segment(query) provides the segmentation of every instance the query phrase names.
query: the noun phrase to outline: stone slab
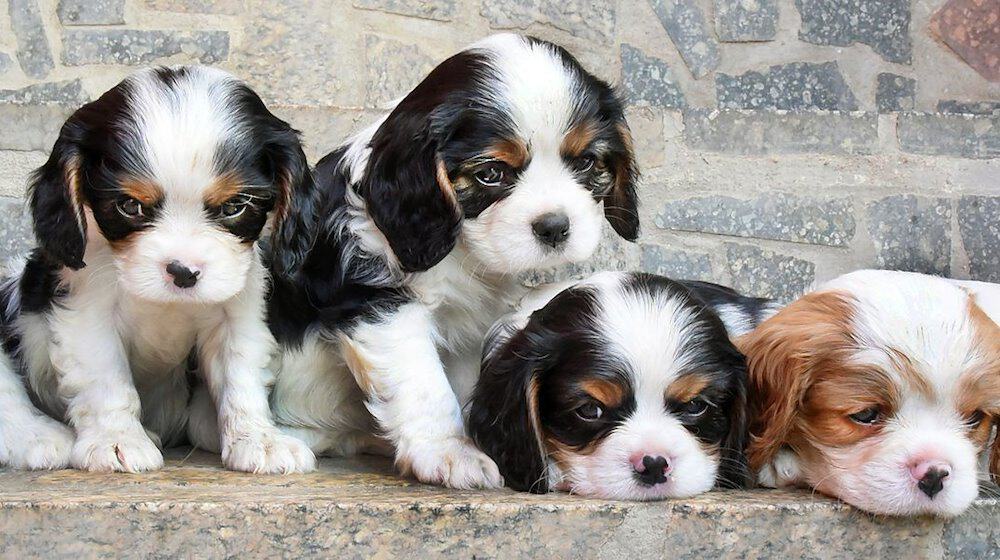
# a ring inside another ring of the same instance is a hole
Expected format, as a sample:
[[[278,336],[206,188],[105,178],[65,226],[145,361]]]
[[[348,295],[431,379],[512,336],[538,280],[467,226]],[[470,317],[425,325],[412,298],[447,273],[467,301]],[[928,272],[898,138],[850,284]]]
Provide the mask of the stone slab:
[[[716,91],[719,108],[726,109],[832,110],[851,111],[858,109],[858,103],[852,91],[845,81],[836,62],[817,63],[797,62],[773,66],[762,72],[752,71],[736,76],[720,73],[716,74]]]
[[[456,13],[456,0],[353,0],[353,6],[359,8],[428,19],[443,21],[451,21]]]
[[[717,68],[720,61],[720,56],[717,42],[707,25],[704,14],[694,0],[649,0],[650,4],[667,33],[693,75],[699,79]]]
[[[868,45],[884,59],[890,62],[910,64],[912,57],[912,45],[909,28],[911,19],[910,0],[794,0],[802,22],[798,38],[807,42],[822,45],[848,46],[856,42]]]
[[[642,271],[656,274],[675,279],[687,279],[709,281],[717,279],[713,274],[710,255],[706,253],[666,247],[660,245],[644,243],[640,245],[641,256],[640,267]]]
[[[940,100],[937,105],[937,111],[941,113],[960,114],[993,115],[1000,116],[1000,101],[970,101],[948,100]]]
[[[20,198],[0,197],[0,266],[10,258],[25,254],[35,245],[30,214],[27,210],[25,200]]]
[[[932,17],[930,27],[933,32],[971,67],[988,80],[996,82],[1000,81],[1000,8],[995,0],[948,0]]]
[[[62,62],[70,66],[93,64],[109,64],[142,65],[183,53],[187,61],[205,64],[212,64],[227,60],[229,52],[229,34],[224,31],[174,31],[123,29],[69,29],[64,31]]]
[[[64,81],[35,84],[17,89],[0,89],[0,103],[10,103],[28,105],[37,105],[54,103],[71,105],[76,104],[82,105],[90,100],[88,94],[83,90],[81,81],[77,79]]]
[[[12,200],[22,201],[31,175],[35,170],[45,163],[48,158],[48,153],[40,151],[26,151],[0,150],[0,200],[6,203]]]
[[[782,303],[788,303],[798,298],[811,287],[815,279],[815,266],[813,262],[753,246],[726,243],[726,251],[729,271],[732,279],[731,287],[744,294],[775,299]]]
[[[915,79],[891,73],[879,73],[877,77],[876,96],[876,106],[879,113],[884,113],[906,111],[913,111],[915,107],[916,85]]]
[[[786,153],[868,154],[875,150],[877,143],[877,115],[873,113],[815,112],[786,112],[690,109],[684,112],[684,140],[691,148],[750,155]]]
[[[59,0],[57,7],[57,12],[60,22],[64,25],[113,25],[124,24],[124,0]]]
[[[14,33],[17,45],[17,57],[22,70],[27,76],[38,79],[43,78],[53,69],[54,63],[49,45],[47,41],[40,11],[36,0],[9,0],[8,5],[11,26]]]
[[[243,0],[145,0],[146,6],[152,9],[161,11],[183,13],[237,15],[243,13],[244,9]]]
[[[976,280],[1000,283],[1000,197],[992,196],[964,196],[959,200],[958,209],[959,230],[970,262],[970,276]]]
[[[435,60],[421,49],[418,45],[405,43],[368,34],[365,38],[366,49],[367,93],[366,107],[380,108],[411,91],[435,67]]]
[[[642,51],[628,44],[621,45],[622,85],[627,95],[630,104],[669,108],[678,108],[686,106],[686,101],[673,72],[665,60],[645,55]]]
[[[951,200],[944,198],[929,198],[910,195],[895,195],[881,199],[870,204],[867,209],[869,233],[875,245],[878,268],[908,271],[947,276],[951,274]]]
[[[516,29],[525,30],[534,23],[548,25],[578,37],[609,44],[614,38],[616,7],[614,2],[596,2],[589,0],[512,0],[501,2],[494,0],[482,0],[480,6],[480,14],[488,20],[494,29]]]
[[[76,110],[76,106],[54,104],[32,105],[27,105],[8,103],[0,103],[0,122],[4,123],[8,130],[16,130],[17,134],[0,134],[0,150],[50,151],[66,118]]]
[[[908,152],[930,155],[939,155],[983,159],[1000,157],[1000,116],[978,116],[974,115],[905,113],[900,115],[897,124],[897,133],[901,149]]]
[[[716,32],[720,40],[724,42],[744,42],[767,41],[771,40],[776,36],[779,13],[777,0],[714,0]]]

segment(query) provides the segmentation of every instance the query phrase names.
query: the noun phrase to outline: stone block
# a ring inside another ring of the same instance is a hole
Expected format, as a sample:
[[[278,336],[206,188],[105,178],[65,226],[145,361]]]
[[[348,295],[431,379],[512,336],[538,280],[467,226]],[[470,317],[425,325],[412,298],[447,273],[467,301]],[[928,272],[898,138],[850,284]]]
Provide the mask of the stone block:
[[[630,104],[637,104],[668,108],[677,108],[686,106],[684,95],[676,82],[673,72],[665,61],[645,54],[628,44],[622,44],[621,49],[622,77],[622,85],[628,97]]]
[[[774,299],[784,303],[790,302],[799,297],[811,287],[815,279],[815,266],[812,262],[757,247],[734,244],[726,244],[728,266],[732,281],[732,287],[743,294]]]
[[[772,40],[775,36],[777,28],[779,13],[777,0],[714,0],[716,32],[722,42],[747,42]]]
[[[968,158],[983,159],[1000,157],[1000,115],[993,116],[905,113],[900,115],[897,124],[897,133],[901,150],[918,154],[951,156]]]
[[[915,107],[916,79],[906,77],[891,73],[880,73],[877,78],[876,97],[876,105],[879,113],[907,111],[913,111]]]
[[[146,6],[154,10],[179,13],[212,14],[239,15],[244,13],[243,0],[145,0]]]
[[[720,60],[720,56],[717,42],[707,25],[704,15],[695,0],[648,0],[658,18],[693,75],[700,79],[718,67]]]
[[[612,232],[609,227],[605,229],[601,243],[593,256],[585,261],[562,266],[546,270],[530,272],[522,276],[523,283],[528,286],[533,286],[572,279],[581,279],[600,271],[617,270],[625,271],[635,268],[639,261],[638,248],[635,244],[624,242]]]
[[[0,103],[0,122],[4,123],[8,130],[17,131],[17,134],[0,134],[0,150],[50,151],[64,122],[78,107],[73,106],[53,104],[35,105],[25,105],[6,103]]]
[[[869,205],[867,209],[869,233],[875,245],[877,264],[879,268],[908,271],[947,276],[951,274],[951,200],[942,198],[927,198],[910,195],[896,195],[883,198]]]
[[[60,22],[64,25],[113,25],[124,24],[124,0],[59,0],[57,11]]]
[[[30,176],[35,170],[44,164],[48,157],[48,153],[41,151],[0,150],[0,201],[7,197],[23,200]]]
[[[912,46],[909,27],[911,19],[910,0],[794,0],[803,24],[798,35],[801,40],[820,45],[848,46],[856,42],[868,45],[884,59],[890,62],[910,64],[912,56]]]
[[[456,0],[354,0],[353,6],[359,8],[428,19],[443,21],[451,21],[456,13]]]
[[[988,80],[995,82],[1000,81],[1000,7],[995,0],[948,0],[932,17],[930,27],[933,32],[971,67]]]
[[[854,111],[858,106],[856,98],[844,79],[836,62],[828,62],[819,64],[799,62],[773,66],[763,72],[752,71],[736,76],[720,73],[716,74],[716,90],[719,108],[726,109],[832,110]]]
[[[645,243],[640,245],[640,270],[674,279],[684,279],[710,281],[715,279],[712,268],[710,256],[706,253],[685,250]]]
[[[71,66],[98,64],[144,65],[182,53],[191,62],[213,64],[226,60],[229,53],[229,34],[224,31],[171,31],[124,29],[69,29],[64,31],[62,57],[64,64]]]
[[[16,198],[0,197],[0,268],[8,260],[25,254],[33,248],[35,244],[30,214],[27,210],[24,199]]]
[[[548,25],[577,37],[604,43],[613,43],[615,24],[616,10],[614,2],[583,0],[511,0],[503,2],[492,0],[482,0],[479,13],[488,20],[494,29],[526,29],[533,24]]]
[[[873,113],[839,113],[787,112],[688,109],[684,114],[684,140],[688,146],[703,150],[751,155],[782,153],[803,153],[866,154],[873,152],[877,144],[877,116]]]
[[[941,113],[958,114],[972,114],[979,115],[1000,116],[1000,101],[969,101],[947,100],[940,100],[937,105],[937,111]]]
[[[990,282],[1000,283],[1000,196],[964,196],[958,202],[958,220],[960,233],[970,265],[970,274],[972,279]]]
[[[89,101],[89,96],[83,91],[81,81],[77,79],[65,81],[36,84],[17,89],[6,89],[0,90],[0,103],[9,103],[31,105],[50,104],[81,105]]]
[[[369,35],[365,37],[366,47],[366,67],[368,76],[366,104],[369,107],[380,108],[411,91],[435,67],[435,60],[424,52],[417,45],[404,43],[389,39],[384,39],[374,35]]]
[[[17,45],[17,57],[22,70],[27,76],[38,79],[44,78],[55,66],[47,40],[40,11],[36,0],[9,0],[8,5],[11,26],[14,33]]]

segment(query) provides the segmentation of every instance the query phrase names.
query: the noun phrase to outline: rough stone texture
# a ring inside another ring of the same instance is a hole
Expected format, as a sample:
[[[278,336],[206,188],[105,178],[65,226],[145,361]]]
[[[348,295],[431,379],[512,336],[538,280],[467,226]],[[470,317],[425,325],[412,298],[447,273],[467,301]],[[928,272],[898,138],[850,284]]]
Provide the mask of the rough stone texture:
[[[719,65],[720,57],[717,43],[706,23],[704,15],[694,0],[649,0],[658,18],[693,75],[698,78],[705,76]]]
[[[589,0],[512,0],[504,2],[498,2],[494,0],[482,0],[480,12],[495,29],[526,29],[533,23],[548,25],[582,38],[609,43],[614,36],[615,16],[615,6],[613,2],[596,2]]]
[[[89,96],[83,91],[81,81],[77,79],[67,81],[38,84],[12,90],[0,89],[0,103],[10,103],[36,105],[50,103],[81,104],[89,101]]]
[[[605,227],[602,240],[594,255],[588,260],[541,271],[526,273],[522,278],[524,284],[532,287],[547,283],[583,278],[599,271],[614,270],[632,270],[638,265],[639,257],[639,248],[634,244],[625,242],[615,235],[610,227]]]
[[[889,73],[880,73],[877,78],[876,99],[877,112],[883,113],[905,111],[911,111],[915,108],[916,80],[895,74]]]
[[[24,151],[0,150],[0,197],[11,197],[22,200],[31,173],[47,161],[48,153],[39,151]],[[5,257],[0,253],[0,261]]]
[[[716,32],[721,41],[732,42],[768,41],[776,36],[779,12],[777,0],[714,0]]]
[[[732,278],[732,287],[744,294],[775,299],[783,303],[792,301],[800,296],[810,288],[815,278],[815,266],[812,262],[752,246],[727,243],[726,248],[729,272]]]
[[[648,105],[656,107],[675,108],[684,107],[686,103],[682,92],[675,80],[675,76],[666,62],[660,59],[643,54],[640,50],[624,43],[621,47],[622,79],[622,85],[631,103]]]
[[[36,0],[8,0],[8,7],[11,25],[13,29],[17,44],[17,58],[24,73],[33,78],[44,78],[53,69],[54,64],[43,26],[42,20]]]
[[[124,0],[59,0],[57,11],[60,21],[64,25],[112,25],[124,23]]]
[[[2,75],[8,71],[11,67],[13,63],[12,58],[8,54],[0,52],[0,75]]]
[[[369,35],[365,37],[368,79],[367,107],[381,107],[408,92],[419,83],[427,73],[435,67],[435,61],[417,46],[375,36]]]
[[[725,109],[838,110],[852,111],[858,108],[857,100],[842,75],[836,62],[827,62],[822,64],[796,63],[772,66],[765,72],[752,71],[734,77],[721,72],[716,75],[716,93],[719,107]]]
[[[873,151],[877,142],[877,119],[875,114],[863,113],[770,113],[751,111],[739,111],[689,110],[684,112],[684,126],[683,137],[688,146],[699,149],[742,154],[805,153],[865,154]]]
[[[640,244],[641,255],[640,266],[641,271],[662,275],[674,279],[713,280],[714,276],[710,256],[704,253],[682,250],[651,244]]]
[[[6,130],[17,131],[16,134],[0,134],[0,150],[40,150],[47,151],[51,149],[66,118],[74,111],[77,107],[57,104],[33,105],[23,105],[7,103],[0,103],[0,123],[4,124]]]
[[[909,0],[794,0],[802,21],[799,38],[813,44],[847,46],[857,42],[866,44],[887,61],[899,63],[911,63],[912,49],[909,28],[911,17]]]
[[[943,198],[926,198],[909,195],[895,195],[876,201],[868,206],[868,229],[876,250],[876,262],[880,268],[919,272],[946,276],[950,275],[951,247],[950,227],[951,223],[951,201]]]
[[[949,0],[932,16],[931,27],[932,31],[974,69],[987,79],[995,82],[1000,81],[1000,8],[995,0]]]
[[[790,241],[800,243],[846,247],[855,235],[854,206],[849,198],[830,198],[822,199],[782,193],[768,193],[749,200],[743,200],[725,196],[696,197],[668,202],[653,220],[656,226],[665,229],[700,232],[745,237]]]
[[[905,151],[921,154],[958,156],[968,158],[993,158],[1000,157],[1000,115],[990,116],[919,114],[901,114],[897,124],[897,132],[901,148]]]
[[[353,5],[360,8],[442,21],[449,21],[454,18],[456,11],[456,0],[354,0]]]
[[[2,197],[0,201],[0,267],[9,258],[27,253],[34,245],[34,238],[31,232],[31,220],[23,199]]]
[[[970,261],[970,271],[972,279],[1000,283],[1000,197],[976,196],[964,196],[959,200],[958,209],[959,228],[965,249]]]
[[[937,111],[941,113],[961,114],[995,115],[1000,117],[1000,101],[974,101],[942,100],[937,103]]]
[[[243,10],[243,4],[242,0],[145,0],[145,4],[152,9],[169,12],[188,13],[222,14],[233,15],[240,14]]]
[[[89,64],[113,64],[136,65],[148,64],[160,59],[183,53],[186,59],[204,64],[212,64],[225,60],[229,52],[229,37],[226,31],[199,31],[193,32],[120,29],[97,30],[87,29],[70,29],[63,33],[63,63],[71,66]]]

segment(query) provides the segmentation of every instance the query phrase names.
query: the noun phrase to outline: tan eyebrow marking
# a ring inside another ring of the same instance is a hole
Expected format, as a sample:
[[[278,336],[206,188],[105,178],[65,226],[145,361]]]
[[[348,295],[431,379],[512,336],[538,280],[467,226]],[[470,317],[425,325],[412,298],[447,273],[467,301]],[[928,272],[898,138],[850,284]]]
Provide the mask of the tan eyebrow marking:
[[[241,192],[243,184],[239,176],[235,173],[225,173],[217,178],[206,190],[204,198],[205,204],[211,207],[220,206]]]
[[[594,123],[588,121],[576,125],[568,131],[564,137],[560,147],[560,153],[563,157],[572,158],[578,157],[583,154],[592,143],[597,133],[597,128]]]
[[[163,192],[161,187],[155,182],[149,179],[134,177],[128,177],[120,181],[120,187],[123,193],[132,198],[147,206],[152,206],[159,202],[163,197]]]
[[[676,402],[687,402],[699,395],[709,384],[710,380],[707,375],[700,373],[691,373],[678,378],[671,383],[667,388],[665,392],[665,399]]]
[[[615,407],[621,404],[625,395],[625,391],[623,387],[616,383],[605,379],[587,379],[581,382],[581,387],[592,397],[609,407]]]

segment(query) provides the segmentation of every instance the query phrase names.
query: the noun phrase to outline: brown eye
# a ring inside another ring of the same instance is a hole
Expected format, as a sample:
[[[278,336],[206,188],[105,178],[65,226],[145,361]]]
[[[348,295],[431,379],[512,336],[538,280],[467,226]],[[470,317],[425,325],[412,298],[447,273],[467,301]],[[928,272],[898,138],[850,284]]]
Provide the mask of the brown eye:
[[[240,195],[222,204],[219,210],[219,213],[222,218],[229,219],[233,219],[243,214],[250,202],[250,198]]]
[[[576,159],[573,164],[574,170],[579,173],[586,173],[590,171],[594,168],[596,161],[596,157],[589,155],[583,156]]]
[[[474,178],[482,185],[486,187],[498,187],[506,185],[509,180],[509,171],[501,163],[489,163],[477,170],[474,174]]]
[[[881,416],[881,412],[879,407],[872,407],[850,415],[848,416],[853,422],[864,425],[871,425],[877,422]]]
[[[976,428],[982,423],[986,416],[984,411],[980,410],[977,410],[970,414],[967,419],[967,423],[970,428]]]
[[[575,413],[582,419],[589,422],[599,420],[603,415],[604,411],[600,406],[593,402],[589,402],[575,409]]]
[[[679,411],[684,414],[690,417],[699,417],[707,411],[710,405],[709,401],[699,397],[682,404]]]
[[[129,219],[137,219],[145,216],[142,204],[138,201],[132,198],[127,198],[117,202],[117,208],[120,214]]]

